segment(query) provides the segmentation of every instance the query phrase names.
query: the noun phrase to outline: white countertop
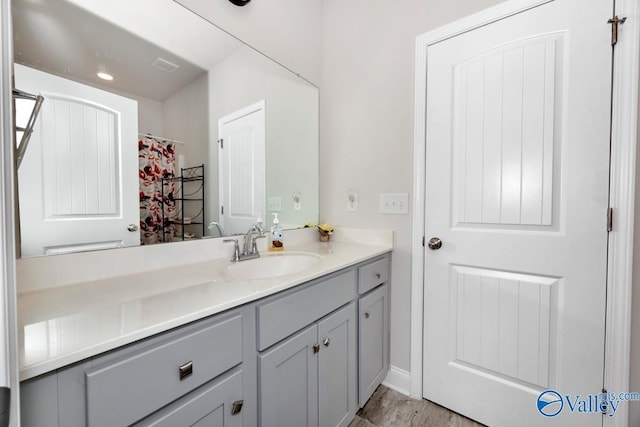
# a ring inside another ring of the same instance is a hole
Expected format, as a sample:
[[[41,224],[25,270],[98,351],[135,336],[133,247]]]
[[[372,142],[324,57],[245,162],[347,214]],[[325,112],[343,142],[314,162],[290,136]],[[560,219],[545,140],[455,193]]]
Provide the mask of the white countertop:
[[[18,328],[20,380],[28,379],[170,329],[270,295],[392,250],[392,242],[369,240],[367,244],[349,242],[346,238],[342,241],[323,243],[315,241],[303,241],[287,247],[285,252],[302,252],[320,255],[320,260],[303,272],[277,278],[246,281],[233,281],[224,277],[221,272],[230,262],[227,257],[112,277],[52,288],[22,290],[18,294]]]

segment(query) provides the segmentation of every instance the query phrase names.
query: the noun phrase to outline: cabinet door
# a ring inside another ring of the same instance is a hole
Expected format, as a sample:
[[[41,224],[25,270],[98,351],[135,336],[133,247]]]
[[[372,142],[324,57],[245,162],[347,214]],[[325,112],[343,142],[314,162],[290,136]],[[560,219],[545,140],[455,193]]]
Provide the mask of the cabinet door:
[[[203,426],[212,427],[241,427],[243,423],[242,412],[232,414],[234,403],[242,401],[242,370],[237,371],[227,374],[201,387],[164,409],[137,424],[140,427],[171,427],[180,426],[199,427]]]
[[[359,299],[359,406],[363,407],[386,375],[389,367],[388,344],[389,335],[388,292],[388,284],[384,284]]]
[[[318,354],[314,351],[314,347],[317,343],[317,326],[313,325],[259,356],[259,374],[260,418],[262,427],[318,427]]]
[[[319,427],[346,427],[354,417],[357,410],[357,377],[356,364],[357,360],[356,351],[356,307],[353,303],[329,316],[318,323],[318,338],[320,343],[319,362]]]

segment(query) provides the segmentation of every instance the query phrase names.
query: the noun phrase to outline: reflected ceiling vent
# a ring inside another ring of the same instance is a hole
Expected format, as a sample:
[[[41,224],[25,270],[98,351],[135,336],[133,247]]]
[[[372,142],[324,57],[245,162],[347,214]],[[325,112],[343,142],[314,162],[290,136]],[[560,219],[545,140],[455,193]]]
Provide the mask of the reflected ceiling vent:
[[[174,72],[179,66],[169,61],[159,57],[153,61],[152,66],[161,70],[165,72],[170,73]]]

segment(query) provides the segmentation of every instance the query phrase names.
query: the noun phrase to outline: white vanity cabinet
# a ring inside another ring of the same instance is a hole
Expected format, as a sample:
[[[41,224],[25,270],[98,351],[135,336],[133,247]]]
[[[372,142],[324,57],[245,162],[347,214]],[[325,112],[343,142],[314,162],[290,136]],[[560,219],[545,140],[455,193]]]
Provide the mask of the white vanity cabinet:
[[[262,427],[346,427],[353,418],[357,410],[357,338],[355,294],[356,284],[356,269],[349,269],[297,291],[274,298],[257,306],[259,349],[267,349],[259,354],[259,384],[260,418]],[[282,334],[275,333],[277,324],[284,330],[302,330],[278,343],[274,343]]]

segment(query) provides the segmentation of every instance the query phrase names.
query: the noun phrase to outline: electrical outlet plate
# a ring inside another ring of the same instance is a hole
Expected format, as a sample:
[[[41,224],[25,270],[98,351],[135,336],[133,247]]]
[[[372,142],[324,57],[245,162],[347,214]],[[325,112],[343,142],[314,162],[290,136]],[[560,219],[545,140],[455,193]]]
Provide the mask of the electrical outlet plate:
[[[279,196],[272,196],[268,197],[268,210],[272,212],[280,212],[282,209],[282,198]]]
[[[382,214],[403,215],[408,214],[409,204],[409,198],[408,193],[380,193],[380,203],[379,212]]]
[[[359,203],[359,194],[358,190],[353,189],[349,189],[347,195],[347,212],[356,212],[358,211]]]
[[[301,209],[301,192],[297,191],[295,192],[294,192],[292,197],[293,201],[293,207],[294,211],[300,211]]]

